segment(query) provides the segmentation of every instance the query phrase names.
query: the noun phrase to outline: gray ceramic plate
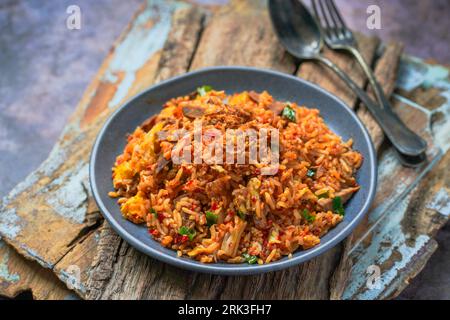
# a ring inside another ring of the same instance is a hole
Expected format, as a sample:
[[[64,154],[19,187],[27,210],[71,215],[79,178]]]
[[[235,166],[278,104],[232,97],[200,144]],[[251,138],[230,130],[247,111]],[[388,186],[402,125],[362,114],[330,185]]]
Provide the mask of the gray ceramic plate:
[[[92,152],[90,166],[90,178],[93,194],[104,216],[113,228],[121,237],[138,250],[152,257],[175,266],[194,271],[227,275],[246,275],[278,270],[299,264],[323,253],[342,241],[360,221],[369,208],[376,190],[376,156],[369,136],[363,125],[351,110],[341,101],[324,90],[306,81],[296,77],[272,71],[243,67],[215,67],[192,72],[157,84],[129,101],[112,114],[99,133]],[[277,99],[285,101],[294,101],[305,106],[319,109],[328,126],[345,140],[350,138],[354,138],[354,148],[363,154],[364,162],[357,174],[357,180],[361,188],[346,205],[346,214],[344,220],[321,239],[321,244],[308,250],[297,251],[291,259],[285,258],[265,265],[231,264],[220,263],[212,264],[205,264],[186,258],[177,257],[175,251],[164,248],[149,235],[145,226],[133,224],[123,218],[115,199],[108,197],[108,192],[112,190],[111,169],[117,156],[122,152],[126,142],[125,135],[131,132],[143,121],[153,114],[158,113],[165,102],[171,98],[190,93],[202,85],[211,85],[214,89],[224,90],[228,93],[254,90],[258,92],[266,90]]]

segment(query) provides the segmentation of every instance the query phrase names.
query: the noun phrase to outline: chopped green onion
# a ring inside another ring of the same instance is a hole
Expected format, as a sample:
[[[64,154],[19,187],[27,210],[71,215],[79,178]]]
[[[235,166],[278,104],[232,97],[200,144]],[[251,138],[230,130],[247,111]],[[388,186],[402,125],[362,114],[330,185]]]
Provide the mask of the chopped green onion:
[[[329,191],[325,192],[319,195],[318,197],[319,199],[324,198],[329,198],[329,192],[327,192]]]
[[[158,216],[156,210],[153,208],[150,209],[150,213],[152,213],[156,219]]]
[[[296,114],[295,110],[288,105],[286,105],[282,112],[282,117],[286,118],[292,122],[296,122]]]
[[[218,217],[219,216],[210,211],[206,211],[206,216],[207,224],[208,226],[212,226],[212,225],[217,223]]]
[[[315,220],[315,216],[311,215],[308,209],[304,209],[302,213],[302,215],[305,219],[306,220],[310,223],[314,221]]]
[[[316,171],[312,169],[308,169],[307,174],[306,172],[307,177],[310,177],[311,178],[315,176]]]
[[[205,86],[202,86],[198,88],[197,89],[198,94],[201,96],[207,95],[206,94],[206,93],[214,89],[212,87],[208,85],[203,85]]]
[[[247,253],[245,253],[242,255],[246,262],[250,264],[254,264],[256,263],[258,259],[257,256],[250,255]]]
[[[188,236],[189,240],[192,241],[196,235],[196,231],[193,229],[189,228],[185,226],[181,226],[179,230],[179,234]]]
[[[341,197],[337,196],[332,201],[332,205],[333,211],[337,213],[338,214],[343,216],[345,213],[344,207],[343,206]]]
[[[238,209],[237,214],[242,220],[246,220],[245,214],[241,211],[239,211]]]

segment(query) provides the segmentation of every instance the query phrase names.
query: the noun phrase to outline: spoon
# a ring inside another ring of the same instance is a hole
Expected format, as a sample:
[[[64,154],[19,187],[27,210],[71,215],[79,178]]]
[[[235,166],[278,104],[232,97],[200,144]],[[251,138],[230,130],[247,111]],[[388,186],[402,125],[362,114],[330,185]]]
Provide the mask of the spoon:
[[[320,62],[334,71],[355,93],[366,106],[391,142],[400,156],[400,160],[406,165],[415,167],[422,163],[426,158],[424,153],[426,149],[426,142],[420,137],[408,128],[392,110],[386,108],[382,109],[346,74],[336,65],[321,54],[324,42],[320,29],[316,21],[303,4],[298,0],[269,0],[269,8],[271,19],[278,37],[285,48],[292,55],[301,60],[314,60]]]

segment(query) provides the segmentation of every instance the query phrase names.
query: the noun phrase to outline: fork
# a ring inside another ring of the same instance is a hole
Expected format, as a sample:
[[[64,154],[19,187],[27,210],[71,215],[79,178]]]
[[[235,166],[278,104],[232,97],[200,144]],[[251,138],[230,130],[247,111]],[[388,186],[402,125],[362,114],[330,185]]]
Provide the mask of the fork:
[[[380,104],[380,107],[393,114],[398,118],[392,108],[389,101],[380,85],[376,79],[370,67],[367,63],[358,49],[357,43],[351,30],[346,25],[333,0],[312,0],[312,6],[317,20],[319,21],[326,44],[332,49],[337,50],[344,50],[352,54],[361,66],[368,79],[370,84],[374,90],[376,98]],[[426,147],[426,141],[414,133],[417,144],[417,155],[419,155],[425,151]]]

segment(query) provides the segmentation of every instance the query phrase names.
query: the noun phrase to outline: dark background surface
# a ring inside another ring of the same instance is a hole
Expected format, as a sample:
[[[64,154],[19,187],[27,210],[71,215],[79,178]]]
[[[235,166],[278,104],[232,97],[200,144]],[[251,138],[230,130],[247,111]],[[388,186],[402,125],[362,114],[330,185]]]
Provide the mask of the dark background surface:
[[[113,43],[141,4],[142,0],[0,0],[0,177],[0,197],[4,196],[42,162],[47,156],[81,97]],[[350,27],[367,34],[376,34],[386,41],[395,40],[405,43],[407,53],[427,59],[431,58],[443,64],[450,65],[450,0],[421,1],[417,0],[396,0],[386,1],[364,0],[338,0],[337,3]],[[438,234],[439,248],[423,271],[401,295],[400,299],[450,299],[450,224]],[[373,3],[381,7],[381,30],[368,30],[366,26],[366,8]],[[81,8],[82,22],[81,30],[70,30],[66,28],[67,9],[68,5],[77,5]],[[223,3],[227,0],[197,0],[203,3]]]

